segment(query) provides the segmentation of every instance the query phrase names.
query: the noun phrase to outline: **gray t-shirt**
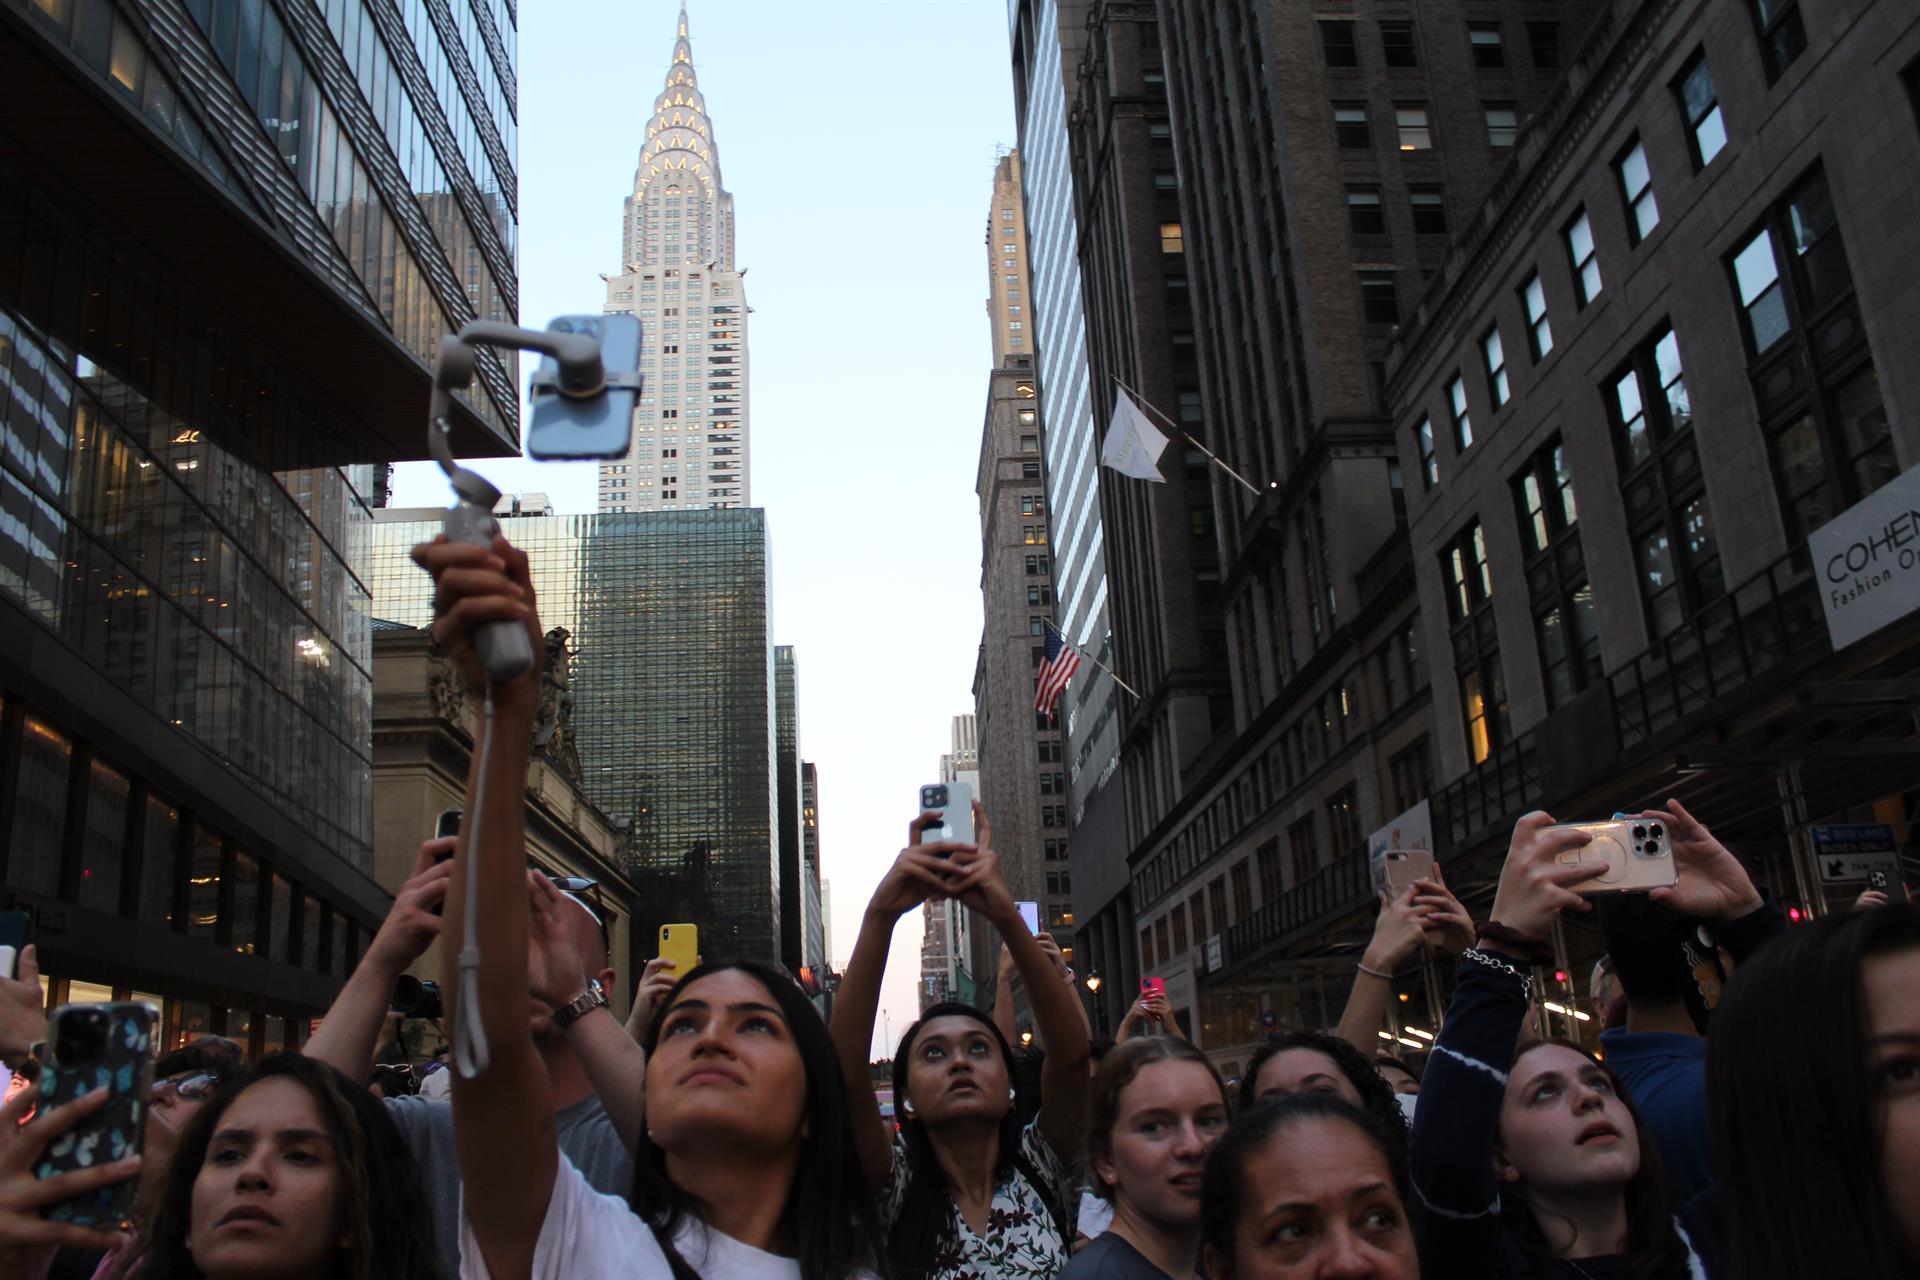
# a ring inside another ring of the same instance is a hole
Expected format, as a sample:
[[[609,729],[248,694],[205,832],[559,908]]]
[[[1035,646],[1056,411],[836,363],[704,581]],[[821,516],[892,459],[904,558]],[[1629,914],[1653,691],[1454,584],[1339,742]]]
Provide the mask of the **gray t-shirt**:
[[[420,1166],[443,1269],[451,1276],[459,1266],[459,1214],[460,1182],[451,1102],[429,1100],[413,1096],[386,1099],[388,1111]],[[630,1190],[634,1163],[598,1097],[590,1094],[585,1100],[554,1114],[558,1150],[582,1175],[595,1191],[625,1199]]]
[[[1108,1230],[1075,1254],[1060,1276],[1060,1280],[1168,1280],[1167,1274],[1149,1260],[1123,1238]]]

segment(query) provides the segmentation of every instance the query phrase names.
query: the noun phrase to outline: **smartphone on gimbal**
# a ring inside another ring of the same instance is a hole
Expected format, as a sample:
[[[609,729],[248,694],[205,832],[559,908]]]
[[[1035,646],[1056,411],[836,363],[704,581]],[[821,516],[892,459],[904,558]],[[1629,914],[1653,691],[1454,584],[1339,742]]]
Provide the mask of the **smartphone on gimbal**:
[[[559,389],[559,366],[553,358],[544,356],[530,384],[531,411],[526,434],[527,455],[537,461],[613,459],[630,453],[632,425],[641,389],[639,366],[642,336],[641,320],[628,313],[560,316],[548,325],[549,332],[585,334],[599,342],[606,383],[602,390],[591,396],[568,396]]]

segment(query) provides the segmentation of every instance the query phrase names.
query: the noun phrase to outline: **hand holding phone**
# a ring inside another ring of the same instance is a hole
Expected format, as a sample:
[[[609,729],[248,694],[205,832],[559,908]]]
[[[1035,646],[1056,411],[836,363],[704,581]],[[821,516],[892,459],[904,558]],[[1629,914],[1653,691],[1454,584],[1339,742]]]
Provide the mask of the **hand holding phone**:
[[[16,977],[18,959],[28,942],[31,919],[29,913],[18,911],[0,912],[0,977],[12,979]]]
[[[676,980],[685,978],[698,964],[699,949],[697,925],[690,923],[673,923],[660,926],[658,956],[673,963]]]
[[[48,1040],[50,1058],[40,1084],[46,1110],[57,1113],[104,1087],[106,1096],[95,1111],[78,1117],[63,1136],[46,1148],[34,1164],[35,1177],[42,1181],[139,1156],[144,1136],[143,1115],[151,1087],[151,1041],[155,1010],[143,1002],[68,1004],[56,1009],[49,1021]],[[133,1223],[135,1186],[130,1167],[121,1179],[110,1184],[88,1183],[78,1194],[43,1205],[39,1214],[48,1221],[119,1230]]]
[[[921,830],[920,844],[943,842],[974,844],[975,840],[971,784],[963,782],[928,784],[919,789],[921,815],[936,813],[941,817],[937,823],[930,823]]]
[[[1033,901],[1019,901],[1015,903],[1019,914],[1029,933],[1038,936],[1041,932],[1039,904]]]
[[[1142,977],[1140,986],[1142,999],[1164,999],[1165,993],[1165,984],[1164,979],[1157,977]]]
[[[1560,865],[1592,867],[1593,877],[1565,886],[1574,892],[1584,894],[1622,893],[1670,887],[1677,883],[1678,872],[1664,822],[1654,818],[1638,817],[1602,822],[1563,825],[1565,829],[1583,832],[1592,837],[1586,845],[1561,851],[1555,858]]]

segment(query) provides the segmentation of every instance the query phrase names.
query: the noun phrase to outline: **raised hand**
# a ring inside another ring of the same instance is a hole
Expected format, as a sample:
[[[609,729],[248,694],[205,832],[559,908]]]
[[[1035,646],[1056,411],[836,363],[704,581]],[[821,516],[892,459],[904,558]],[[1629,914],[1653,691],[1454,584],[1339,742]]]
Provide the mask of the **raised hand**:
[[[414,546],[411,557],[435,579],[433,639],[448,653],[472,692],[484,693],[488,682],[474,643],[476,629],[487,622],[517,621],[526,627],[536,660],[530,669],[512,681],[494,686],[497,700],[538,702],[544,641],[539,629],[536,599],[525,554],[499,535],[490,547],[450,542],[443,537]]]
[[[1414,907],[1423,913],[1423,929],[1429,942],[1446,954],[1455,956],[1474,945],[1475,927],[1470,913],[1446,887],[1440,869],[1436,864],[1432,879],[1421,878],[1414,883]]]
[[[1396,897],[1384,890],[1379,894],[1380,910],[1370,942],[1362,956],[1361,963],[1370,969],[1389,974],[1394,972],[1429,942],[1425,928],[1427,915],[1416,902],[1417,886],[1410,886]]]
[[[973,849],[957,852],[952,859],[953,864],[962,874],[947,893],[987,917],[1004,936],[1016,925],[1024,933],[1025,927],[1001,871],[998,855],[991,847],[992,832],[987,813],[976,801],[973,806],[977,844]]]
[[[440,856],[452,853],[457,843],[457,837],[441,837],[422,842],[412,873],[396,895],[394,902],[362,961],[394,975],[402,972],[421,956],[440,935],[443,920],[438,910],[443,906],[453,870],[453,859]]]
[[[1666,810],[1650,810],[1637,816],[1646,819],[1661,819],[1666,825],[1678,876],[1675,886],[1653,889],[1648,896],[1692,917],[1710,920],[1732,920],[1759,907],[1762,900],[1745,868],[1713,835],[1676,800],[1669,799]]]
[[[560,1008],[587,990],[588,978],[575,941],[573,922],[566,913],[580,909],[565,897],[546,875],[529,870],[526,874],[529,893],[529,989],[552,1008]]]
[[[42,1179],[34,1177],[34,1168],[52,1140],[107,1104],[109,1092],[101,1088],[59,1108],[40,1108],[33,1120],[22,1127],[22,1118],[35,1109],[40,1093],[38,1086],[20,1092],[0,1110],[0,1274],[23,1277],[38,1274],[52,1248],[111,1249],[121,1237],[110,1231],[44,1220],[38,1215],[45,1206],[137,1176],[142,1162],[139,1155]]]
[[[974,851],[975,846],[959,842],[919,843],[926,827],[938,823],[939,813],[921,814],[910,822],[907,843],[877,887],[869,904],[869,910],[895,919],[925,902],[953,896],[953,888],[962,877],[955,860]]]
[[[1516,825],[1493,905],[1492,921],[1531,939],[1545,940],[1554,918],[1563,910],[1591,911],[1591,905],[1568,886],[1590,879],[1595,871],[1591,864],[1557,862],[1558,855],[1590,844],[1591,835],[1573,828],[1556,828],[1553,817],[1537,810],[1521,817]]]
[[[0,1063],[15,1068],[25,1059],[31,1046],[46,1035],[47,1017],[39,981],[36,947],[29,945],[20,952],[17,962],[17,977],[9,978],[0,973]]]
[[[676,963],[665,957],[656,957],[646,962],[641,979],[636,989],[626,1026],[628,1032],[637,1042],[642,1041],[650,1025],[653,1013],[678,980]]]

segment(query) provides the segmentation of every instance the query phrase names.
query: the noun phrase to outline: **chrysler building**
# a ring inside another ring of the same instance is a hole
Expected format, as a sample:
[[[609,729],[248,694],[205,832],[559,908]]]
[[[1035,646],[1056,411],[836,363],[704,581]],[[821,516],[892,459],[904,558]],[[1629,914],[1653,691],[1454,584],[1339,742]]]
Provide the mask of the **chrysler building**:
[[[620,273],[608,276],[605,311],[632,313],[643,323],[642,388],[627,457],[599,464],[598,511],[613,512],[746,507],[750,501],[746,326],[748,310],[735,258],[733,198],[722,184],[717,144],[693,65],[684,3],[670,65],[650,116],[631,195],[624,202]]]

